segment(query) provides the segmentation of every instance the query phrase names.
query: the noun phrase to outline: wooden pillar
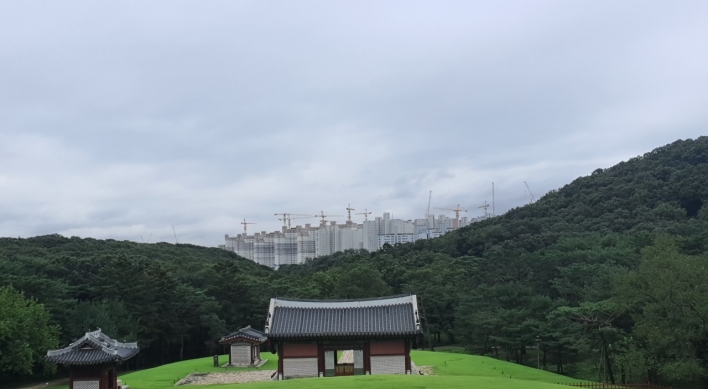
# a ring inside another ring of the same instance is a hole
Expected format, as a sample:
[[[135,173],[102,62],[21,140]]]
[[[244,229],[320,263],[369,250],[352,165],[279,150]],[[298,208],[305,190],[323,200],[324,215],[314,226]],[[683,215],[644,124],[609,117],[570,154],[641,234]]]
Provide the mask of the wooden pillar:
[[[233,364],[232,363],[232,353],[231,348],[232,344],[228,344],[228,351],[229,365]]]
[[[320,377],[324,377],[325,373],[325,365],[324,352],[323,345],[322,341],[318,341],[317,344],[317,349],[318,371],[318,376]]]
[[[108,381],[107,373],[107,369],[105,366],[100,369],[99,378],[99,389],[108,389],[107,381]]]
[[[283,343],[282,341],[277,343],[278,364],[278,379],[282,379],[279,377],[285,378],[284,376],[283,361]]]
[[[364,369],[364,373],[365,375],[369,375],[371,374],[371,370],[370,349],[370,344],[369,340],[366,340],[364,344],[363,355]]]
[[[74,385],[74,369],[72,366],[70,369],[70,382],[69,389],[73,389]]]
[[[405,368],[406,374],[412,374],[411,366],[410,349],[410,340],[405,338],[404,342],[405,362]]]

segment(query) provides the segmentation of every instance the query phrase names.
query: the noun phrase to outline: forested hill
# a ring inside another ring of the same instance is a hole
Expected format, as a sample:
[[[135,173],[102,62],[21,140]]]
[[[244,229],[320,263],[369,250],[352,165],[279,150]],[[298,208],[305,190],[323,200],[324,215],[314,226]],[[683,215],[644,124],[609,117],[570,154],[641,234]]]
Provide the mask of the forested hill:
[[[262,327],[270,295],[270,282],[280,277],[273,270],[221,249],[182,244],[175,245],[166,243],[146,244],[125,241],[67,238],[56,234],[24,239],[0,238],[0,287],[9,286],[42,303],[50,315],[49,323],[58,327],[58,343],[65,344],[98,327],[120,339],[138,340],[142,350],[134,364],[141,366],[150,366],[180,359],[202,356],[216,349],[215,341],[232,329],[247,325]],[[9,329],[0,325],[0,359],[13,353],[13,363],[21,360],[21,351],[10,335],[2,332]],[[4,302],[0,292],[0,310],[11,301],[7,294]],[[44,338],[38,333],[24,334],[29,338]],[[0,383],[4,373],[0,362]],[[23,371],[15,371],[13,375],[22,375]]]
[[[0,239],[0,309],[22,306],[17,290],[43,304],[48,316],[26,327],[0,327],[0,350],[19,347],[0,356],[0,382],[27,373],[27,364],[13,371],[4,366],[3,355],[23,355],[37,371],[41,358],[23,349],[46,350],[47,344],[9,343],[11,331],[47,331],[28,335],[32,339],[52,339],[52,331],[57,331],[56,341],[65,343],[98,326],[118,338],[138,341],[143,349],[134,363],[145,367],[217,351],[216,340],[228,331],[249,324],[262,329],[270,297],[329,298],[355,298],[407,293],[417,293],[425,320],[426,344],[455,343],[470,351],[535,366],[526,351],[540,339],[541,364],[554,371],[588,379],[673,383],[698,382],[708,376],[708,211],[708,199],[708,137],[678,141],[608,169],[596,171],[542,197],[537,202],[435,239],[385,248],[375,253],[349,251],[272,271],[225,251],[188,245],[146,244],[48,236],[26,239]],[[35,325],[43,321],[58,328]],[[13,314],[27,317],[18,307]]]
[[[504,215],[477,224],[473,224],[454,233],[430,242],[429,247],[434,250],[444,251],[454,255],[482,255],[489,249],[505,242],[504,247],[532,251],[553,243],[561,236],[591,232],[605,233],[618,232],[664,232],[672,234],[687,235],[695,234],[701,227],[691,219],[708,220],[708,207],[703,207],[704,202],[708,202],[708,137],[703,136],[695,140],[680,140],[607,169],[596,169],[591,175],[579,178],[558,190],[549,192],[534,204],[513,209]]]
[[[708,184],[708,136],[692,140],[678,141],[607,169],[600,169],[540,198],[537,202],[435,239],[388,247],[374,254],[347,252],[313,260],[305,265],[282,268],[280,272],[300,282],[290,292],[302,297],[356,297],[387,293],[417,293],[424,309],[432,339],[463,344],[468,350],[528,364],[526,348],[535,344],[536,335],[541,339],[542,364],[556,371],[589,379],[673,383],[702,380],[708,372],[708,253]]]

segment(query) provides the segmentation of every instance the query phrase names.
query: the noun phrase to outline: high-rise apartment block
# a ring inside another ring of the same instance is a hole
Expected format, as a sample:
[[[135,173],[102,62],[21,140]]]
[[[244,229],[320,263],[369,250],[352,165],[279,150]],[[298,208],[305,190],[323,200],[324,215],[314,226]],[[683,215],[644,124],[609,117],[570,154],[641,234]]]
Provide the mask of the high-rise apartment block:
[[[352,249],[357,250],[363,249],[372,252],[380,249],[386,244],[392,245],[413,242],[420,239],[428,239],[438,237],[454,229],[463,227],[480,219],[469,219],[465,217],[458,220],[442,215],[437,217],[429,214],[427,218],[413,220],[393,219],[387,211],[382,217],[376,217],[372,220],[367,220],[360,224],[348,222],[342,225],[336,222],[322,223],[318,226],[307,224],[293,228],[283,227],[281,231],[268,233],[264,231],[252,235],[240,234],[233,236],[225,235],[225,244],[221,247],[260,264],[275,268],[282,265],[301,264],[310,259]]]

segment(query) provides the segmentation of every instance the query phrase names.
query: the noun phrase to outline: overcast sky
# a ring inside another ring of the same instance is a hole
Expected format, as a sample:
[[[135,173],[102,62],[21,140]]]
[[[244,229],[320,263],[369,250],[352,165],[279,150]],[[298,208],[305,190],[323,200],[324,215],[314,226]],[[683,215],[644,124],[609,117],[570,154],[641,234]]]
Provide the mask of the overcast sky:
[[[57,233],[67,236],[174,242],[172,224],[180,242],[215,246],[243,230],[240,221],[257,222],[248,231],[275,230],[281,225],[274,212],[346,214],[346,206],[405,219],[424,217],[431,189],[433,207],[464,207],[470,217],[481,215],[480,204],[492,201],[491,183],[495,182],[497,214],[529,202],[524,180],[538,197],[600,167],[604,168],[676,140],[706,135],[708,119],[708,3],[704,1],[395,1],[144,1],[96,2],[0,1],[0,236],[21,237]]]

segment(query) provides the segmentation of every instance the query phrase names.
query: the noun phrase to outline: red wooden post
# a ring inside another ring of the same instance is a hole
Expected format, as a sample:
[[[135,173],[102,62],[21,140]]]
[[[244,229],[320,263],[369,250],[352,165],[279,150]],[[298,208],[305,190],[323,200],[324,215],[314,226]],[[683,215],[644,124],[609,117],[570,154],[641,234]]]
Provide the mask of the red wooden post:
[[[283,359],[283,342],[278,342],[277,346],[278,362],[278,372],[277,374],[279,375],[278,379],[282,379],[280,378],[281,374],[284,380],[285,376],[284,378]]]
[[[321,374],[324,378],[325,372],[325,356],[324,358],[325,353],[323,347],[323,343],[320,341],[318,341],[318,349],[317,353],[318,357],[318,376]]]

